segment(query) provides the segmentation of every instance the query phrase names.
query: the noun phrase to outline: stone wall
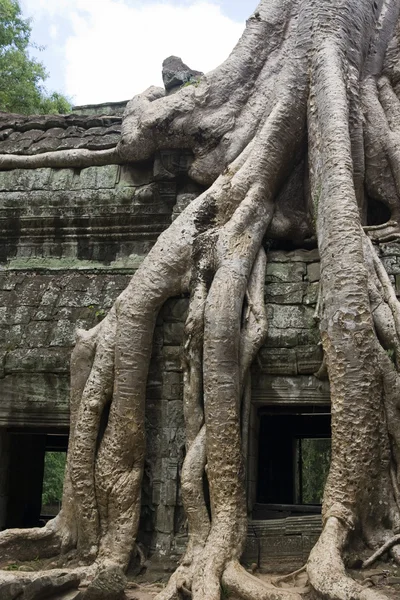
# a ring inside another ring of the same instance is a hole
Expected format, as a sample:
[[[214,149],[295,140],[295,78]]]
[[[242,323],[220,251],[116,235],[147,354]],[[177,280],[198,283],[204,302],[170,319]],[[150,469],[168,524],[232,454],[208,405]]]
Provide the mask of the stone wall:
[[[69,427],[68,401],[69,391],[69,359],[74,340],[74,332],[77,327],[90,328],[102,318],[120,292],[126,287],[131,275],[121,270],[28,269],[6,268],[0,272],[0,349],[1,353],[0,372],[0,425],[33,427],[34,426]]]

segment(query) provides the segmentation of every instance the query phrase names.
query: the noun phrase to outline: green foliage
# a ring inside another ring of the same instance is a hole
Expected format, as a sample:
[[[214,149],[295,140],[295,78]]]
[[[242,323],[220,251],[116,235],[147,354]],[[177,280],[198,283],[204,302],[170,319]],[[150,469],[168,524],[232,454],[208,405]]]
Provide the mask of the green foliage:
[[[220,583],[221,596],[221,600],[227,600],[229,597],[229,591],[227,587],[225,586],[223,582]]]
[[[395,351],[394,349],[387,349],[386,352],[391,361],[395,364],[396,360]]]
[[[105,318],[106,313],[104,309],[97,309],[95,313],[96,319],[99,321],[103,320],[104,316]]]
[[[301,440],[302,462],[302,500],[304,504],[318,504],[322,502],[323,493],[330,466],[331,452],[331,440],[327,438],[307,438]]]
[[[40,103],[37,110],[38,114],[66,114],[70,112],[72,107],[70,101],[66,97],[56,91],[48,95],[42,95]]]
[[[29,19],[23,18],[18,0],[0,0],[0,110],[25,114],[67,113],[71,111],[71,105],[67,98],[58,93],[48,94],[43,86],[47,74],[43,64],[29,55],[29,48],[36,47],[30,40],[31,28]]]
[[[56,504],[62,501],[63,484],[66,461],[66,452],[46,452],[45,458],[44,474],[42,496],[42,505]]]
[[[182,88],[193,86],[198,87],[201,77],[195,78],[194,77],[184,83],[181,87]]]

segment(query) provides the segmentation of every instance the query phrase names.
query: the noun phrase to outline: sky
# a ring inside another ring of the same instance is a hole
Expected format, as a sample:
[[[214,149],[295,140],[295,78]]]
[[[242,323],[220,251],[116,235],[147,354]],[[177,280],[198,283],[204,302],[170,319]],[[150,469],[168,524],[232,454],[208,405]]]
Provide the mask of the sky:
[[[31,40],[44,49],[40,50],[31,49],[31,53],[43,62],[49,74],[45,84],[48,91],[58,91],[68,96],[74,105],[126,100],[143,91],[151,85],[162,85],[161,72],[162,60],[171,55],[180,56],[189,67],[200,71],[207,72],[218,66],[229,54],[243,31],[246,20],[258,5],[258,0],[20,0],[23,16],[31,18],[32,33]]]

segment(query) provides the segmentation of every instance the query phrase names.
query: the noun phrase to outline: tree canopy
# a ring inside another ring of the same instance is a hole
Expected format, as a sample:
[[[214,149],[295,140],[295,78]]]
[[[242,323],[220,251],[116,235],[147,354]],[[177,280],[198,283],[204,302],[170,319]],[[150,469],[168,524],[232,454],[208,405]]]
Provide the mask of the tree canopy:
[[[31,42],[31,29],[30,20],[23,17],[20,5],[18,0],[0,0],[0,110],[10,112],[16,112],[24,114],[37,114],[66,113],[72,109],[69,100],[58,92],[48,93],[43,84],[48,75],[44,66],[41,62],[30,56],[29,49],[37,46]]]

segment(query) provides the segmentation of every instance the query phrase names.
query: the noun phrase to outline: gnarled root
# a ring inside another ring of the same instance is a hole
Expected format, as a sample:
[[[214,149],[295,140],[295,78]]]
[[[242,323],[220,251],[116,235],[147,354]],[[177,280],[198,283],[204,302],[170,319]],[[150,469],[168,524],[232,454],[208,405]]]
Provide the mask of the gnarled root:
[[[17,559],[21,561],[32,560],[38,556],[45,558],[55,556],[60,552],[62,544],[62,537],[60,533],[60,517],[48,522],[45,527],[41,528],[23,529],[12,529],[4,531],[0,533],[0,550],[1,562]]]
[[[54,570],[49,573],[33,573],[21,572],[16,574],[12,574],[3,572],[0,573],[0,597],[4,600],[40,600],[44,598],[63,598],[65,593],[77,589],[81,581],[81,575],[77,572],[69,572],[58,570]]]
[[[323,598],[339,600],[387,600],[387,596],[371,589],[363,589],[361,585],[347,575],[343,560],[343,552],[346,546],[350,530],[349,524],[336,516],[328,516],[319,539],[311,552],[307,565],[307,569],[310,585]]]

